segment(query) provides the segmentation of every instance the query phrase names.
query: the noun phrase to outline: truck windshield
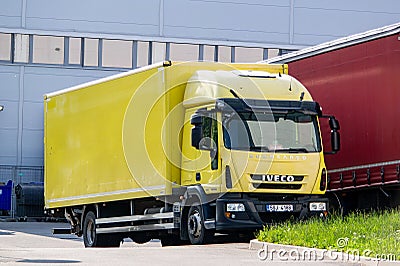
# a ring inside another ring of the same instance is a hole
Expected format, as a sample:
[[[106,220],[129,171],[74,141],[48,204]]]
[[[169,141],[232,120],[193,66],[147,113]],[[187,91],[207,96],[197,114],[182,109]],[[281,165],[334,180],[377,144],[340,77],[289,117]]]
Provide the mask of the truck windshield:
[[[223,134],[225,147],[229,149],[258,151],[263,152],[279,152],[296,153],[321,152],[321,144],[317,120],[316,116],[309,115],[299,112],[295,112],[283,114],[279,113],[264,113],[243,112],[230,115],[224,118]]]

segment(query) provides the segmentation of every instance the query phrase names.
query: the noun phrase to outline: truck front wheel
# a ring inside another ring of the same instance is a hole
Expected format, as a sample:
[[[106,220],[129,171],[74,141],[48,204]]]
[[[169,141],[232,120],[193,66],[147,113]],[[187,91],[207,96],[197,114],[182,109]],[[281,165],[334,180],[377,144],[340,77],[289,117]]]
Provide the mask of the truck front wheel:
[[[120,245],[120,240],[117,236],[104,234],[100,234],[100,235],[96,233],[96,218],[95,214],[91,211],[89,211],[86,215],[84,220],[83,229],[83,238],[85,247],[119,247]]]
[[[212,238],[215,232],[211,230],[207,230],[204,225],[204,221],[205,221],[203,212],[200,204],[198,203],[194,203],[190,208],[188,213],[187,226],[188,234],[191,244],[196,244],[194,245],[209,243]]]

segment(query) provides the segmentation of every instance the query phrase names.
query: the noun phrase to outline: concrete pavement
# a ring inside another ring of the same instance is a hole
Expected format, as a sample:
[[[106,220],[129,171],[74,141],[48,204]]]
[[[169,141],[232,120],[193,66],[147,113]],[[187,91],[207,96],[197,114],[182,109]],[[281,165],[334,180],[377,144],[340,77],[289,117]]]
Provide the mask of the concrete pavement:
[[[111,265],[199,265],[205,266],[210,265],[287,265],[295,263],[299,265],[366,265],[362,262],[334,260],[305,260],[301,258],[295,261],[283,259],[277,256],[264,259],[259,247],[249,248],[249,242],[241,242],[223,235],[217,236],[214,244],[197,246],[189,245],[184,246],[162,247],[158,239],[142,245],[129,241],[124,242],[120,248],[98,248],[88,249],[83,247],[82,239],[72,235],[62,235],[54,236],[50,233],[52,228],[65,228],[69,225],[59,223],[17,222],[0,222],[0,264],[11,265]],[[271,252],[273,246],[269,246]]]

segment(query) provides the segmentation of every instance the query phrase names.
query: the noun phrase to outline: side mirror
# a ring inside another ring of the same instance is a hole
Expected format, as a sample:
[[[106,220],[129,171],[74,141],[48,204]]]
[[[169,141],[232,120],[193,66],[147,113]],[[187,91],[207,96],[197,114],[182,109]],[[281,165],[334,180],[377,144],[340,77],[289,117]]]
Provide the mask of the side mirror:
[[[329,125],[331,129],[331,145],[333,153],[337,153],[340,149],[340,133],[337,131],[341,129],[340,128],[339,121],[333,116],[332,115],[329,119]]]
[[[339,151],[340,149],[340,133],[338,131],[334,130],[332,130],[331,133],[331,143],[332,151],[335,153]]]
[[[215,148],[215,144],[214,142],[211,138],[207,137],[203,137],[200,141],[199,145],[199,149],[202,150],[211,151],[217,149]]]
[[[333,116],[321,116],[320,118],[330,119],[328,121],[329,123],[330,133],[331,151],[328,151],[324,153],[326,154],[336,154],[340,149],[341,144],[340,143],[340,134],[338,130],[340,130],[340,125],[338,120]],[[327,137],[327,135],[324,136]],[[328,131],[323,131],[326,132]]]
[[[329,119],[329,125],[332,131],[333,130],[335,131],[340,130],[340,128],[339,121],[333,116],[332,115]]]

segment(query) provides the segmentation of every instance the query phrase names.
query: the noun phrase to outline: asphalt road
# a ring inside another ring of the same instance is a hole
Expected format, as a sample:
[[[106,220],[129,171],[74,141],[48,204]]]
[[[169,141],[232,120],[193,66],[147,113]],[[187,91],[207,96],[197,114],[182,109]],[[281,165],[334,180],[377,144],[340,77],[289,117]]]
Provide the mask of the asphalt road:
[[[110,265],[114,266],[121,265],[198,265],[206,266],[211,265],[287,265],[295,263],[299,265],[355,265],[354,262],[332,261],[297,261],[281,259],[272,259],[261,260],[257,249],[249,249],[249,242],[245,242],[222,235],[217,236],[214,244],[197,246],[189,245],[183,246],[161,247],[160,241],[156,240],[141,245],[130,241],[125,241],[120,248],[84,248],[81,238],[71,235],[60,235],[54,236],[50,233],[52,228],[68,228],[67,224],[38,222],[0,222],[0,264],[11,265]]]

